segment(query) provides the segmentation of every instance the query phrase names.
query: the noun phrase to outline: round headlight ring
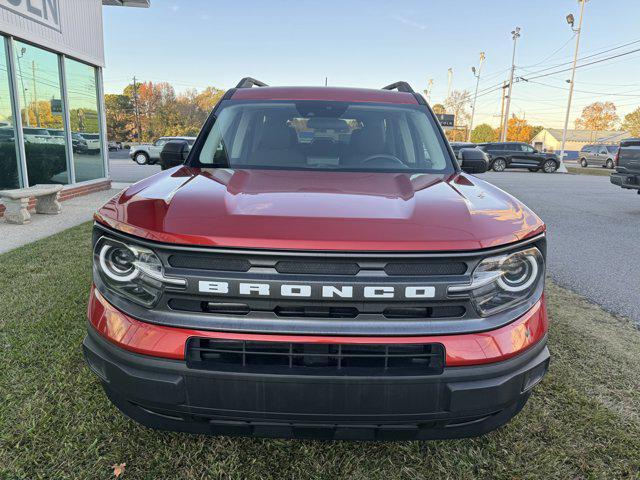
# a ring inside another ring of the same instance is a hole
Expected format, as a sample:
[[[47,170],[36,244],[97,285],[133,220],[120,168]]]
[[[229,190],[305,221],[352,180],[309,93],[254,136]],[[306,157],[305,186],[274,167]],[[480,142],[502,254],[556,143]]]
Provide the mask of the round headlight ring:
[[[100,249],[99,258],[100,265],[103,273],[113,280],[119,282],[128,282],[134,279],[141,273],[132,260],[131,267],[127,269],[122,268],[118,263],[121,259],[114,261],[114,254],[117,254],[118,250],[125,250],[129,252],[135,261],[135,254],[124,246],[117,246],[106,244]]]
[[[519,259],[527,263],[524,274],[514,282],[514,281],[505,280],[504,275],[498,278],[497,283],[502,290],[509,292],[520,292],[529,288],[537,279],[539,270],[539,266],[535,257],[531,255],[527,255]],[[525,279],[527,280],[522,283],[516,283]]]

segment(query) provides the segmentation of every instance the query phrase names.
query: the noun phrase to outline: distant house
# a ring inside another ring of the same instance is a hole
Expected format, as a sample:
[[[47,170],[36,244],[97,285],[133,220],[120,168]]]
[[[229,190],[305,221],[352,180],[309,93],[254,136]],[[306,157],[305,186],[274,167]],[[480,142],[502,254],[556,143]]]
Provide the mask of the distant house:
[[[623,131],[599,131],[575,129],[568,129],[567,134],[565,148],[566,158],[577,158],[578,153],[583,146],[594,143],[609,144],[617,144],[621,140],[630,136],[629,132]],[[563,129],[542,129],[531,141],[531,145],[541,151],[560,153],[561,147]]]

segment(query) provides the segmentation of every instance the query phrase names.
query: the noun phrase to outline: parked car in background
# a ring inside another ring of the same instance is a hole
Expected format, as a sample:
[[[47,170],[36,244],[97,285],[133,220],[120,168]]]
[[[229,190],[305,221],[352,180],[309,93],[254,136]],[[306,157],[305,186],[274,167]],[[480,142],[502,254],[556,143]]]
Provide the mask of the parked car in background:
[[[579,158],[579,162],[582,167],[586,167],[590,165],[601,166],[611,169],[613,169],[615,165],[615,156],[619,147],[618,145],[613,145],[594,144],[590,145],[585,145],[580,151]]]
[[[72,133],[72,143],[73,151],[77,153],[86,153],[88,150],[88,145],[87,141],[82,136],[77,133]]]
[[[450,145],[454,153],[459,160],[459,153],[462,148],[474,148],[477,146],[475,143],[467,142],[450,142]]]
[[[101,142],[99,133],[79,133],[80,136],[87,142],[87,146],[88,152],[93,153],[98,153],[101,148]]]
[[[66,142],[66,135],[64,131],[65,130],[57,129],[47,129],[51,137],[49,141],[52,143],[65,144]]]
[[[637,193],[640,194],[640,138],[630,138],[621,141],[619,149],[614,159],[616,172],[611,174],[610,179],[611,183],[625,189],[630,189],[637,190]]]
[[[14,129],[11,127],[2,126],[1,128],[0,126],[0,143],[5,142],[9,143],[13,143],[15,138]]]
[[[151,164],[150,165],[156,164],[160,159],[160,154],[165,144],[171,140],[182,140],[187,141],[190,147],[192,146],[195,141],[196,137],[161,137],[152,144],[131,145],[129,154],[130,158],[139,165]]]
[[[53,137],[48,130],[44,128],[32,127],[24,127],[23,132],[24,142],[27,143],[41,144],[46,143],[54,144],[57,143],[64,143],[64,141],[61,142]]]
[[[535,172],[541,170],[546,173],[552,173],[556,171],[560,164],[558,156],[554,154],[541,152],[524,142],[493,142],[478,144],[477,147],[484,151],[489,155],[490,161],[490,168],[497,172],[501,172],[508,168],[526,168],[530,171]]]
[[[108,150],[111,151],[117,151],[121,149],[122,147],[120,142],[110,141],[108,143]]]

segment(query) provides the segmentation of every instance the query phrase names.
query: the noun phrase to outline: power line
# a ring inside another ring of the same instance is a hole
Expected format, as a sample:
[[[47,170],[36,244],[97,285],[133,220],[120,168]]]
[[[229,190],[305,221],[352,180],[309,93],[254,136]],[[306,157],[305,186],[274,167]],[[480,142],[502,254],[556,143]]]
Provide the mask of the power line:
[[[632,50],[615,55],[576,66],[575,69],[580,68],[610,60],[631,54],[633,53],[640,52],[640,48]],[[530,81],[534,79],[541,78],[572,70],[572,68],[565,68],[567,69],[557,70],[557,71],[535,76],[526,78],[522,76],[517,77],[525,81]]]

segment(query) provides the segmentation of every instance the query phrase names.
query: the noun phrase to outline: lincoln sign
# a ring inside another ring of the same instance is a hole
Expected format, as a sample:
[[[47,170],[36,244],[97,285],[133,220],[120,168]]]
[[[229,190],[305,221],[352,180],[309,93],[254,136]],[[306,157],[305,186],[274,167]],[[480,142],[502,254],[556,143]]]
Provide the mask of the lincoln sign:
[[[39,23],[58,31],[60,31],[60,21],[59,0],[0,0],[0,7],[13,12],[21,16]]]

